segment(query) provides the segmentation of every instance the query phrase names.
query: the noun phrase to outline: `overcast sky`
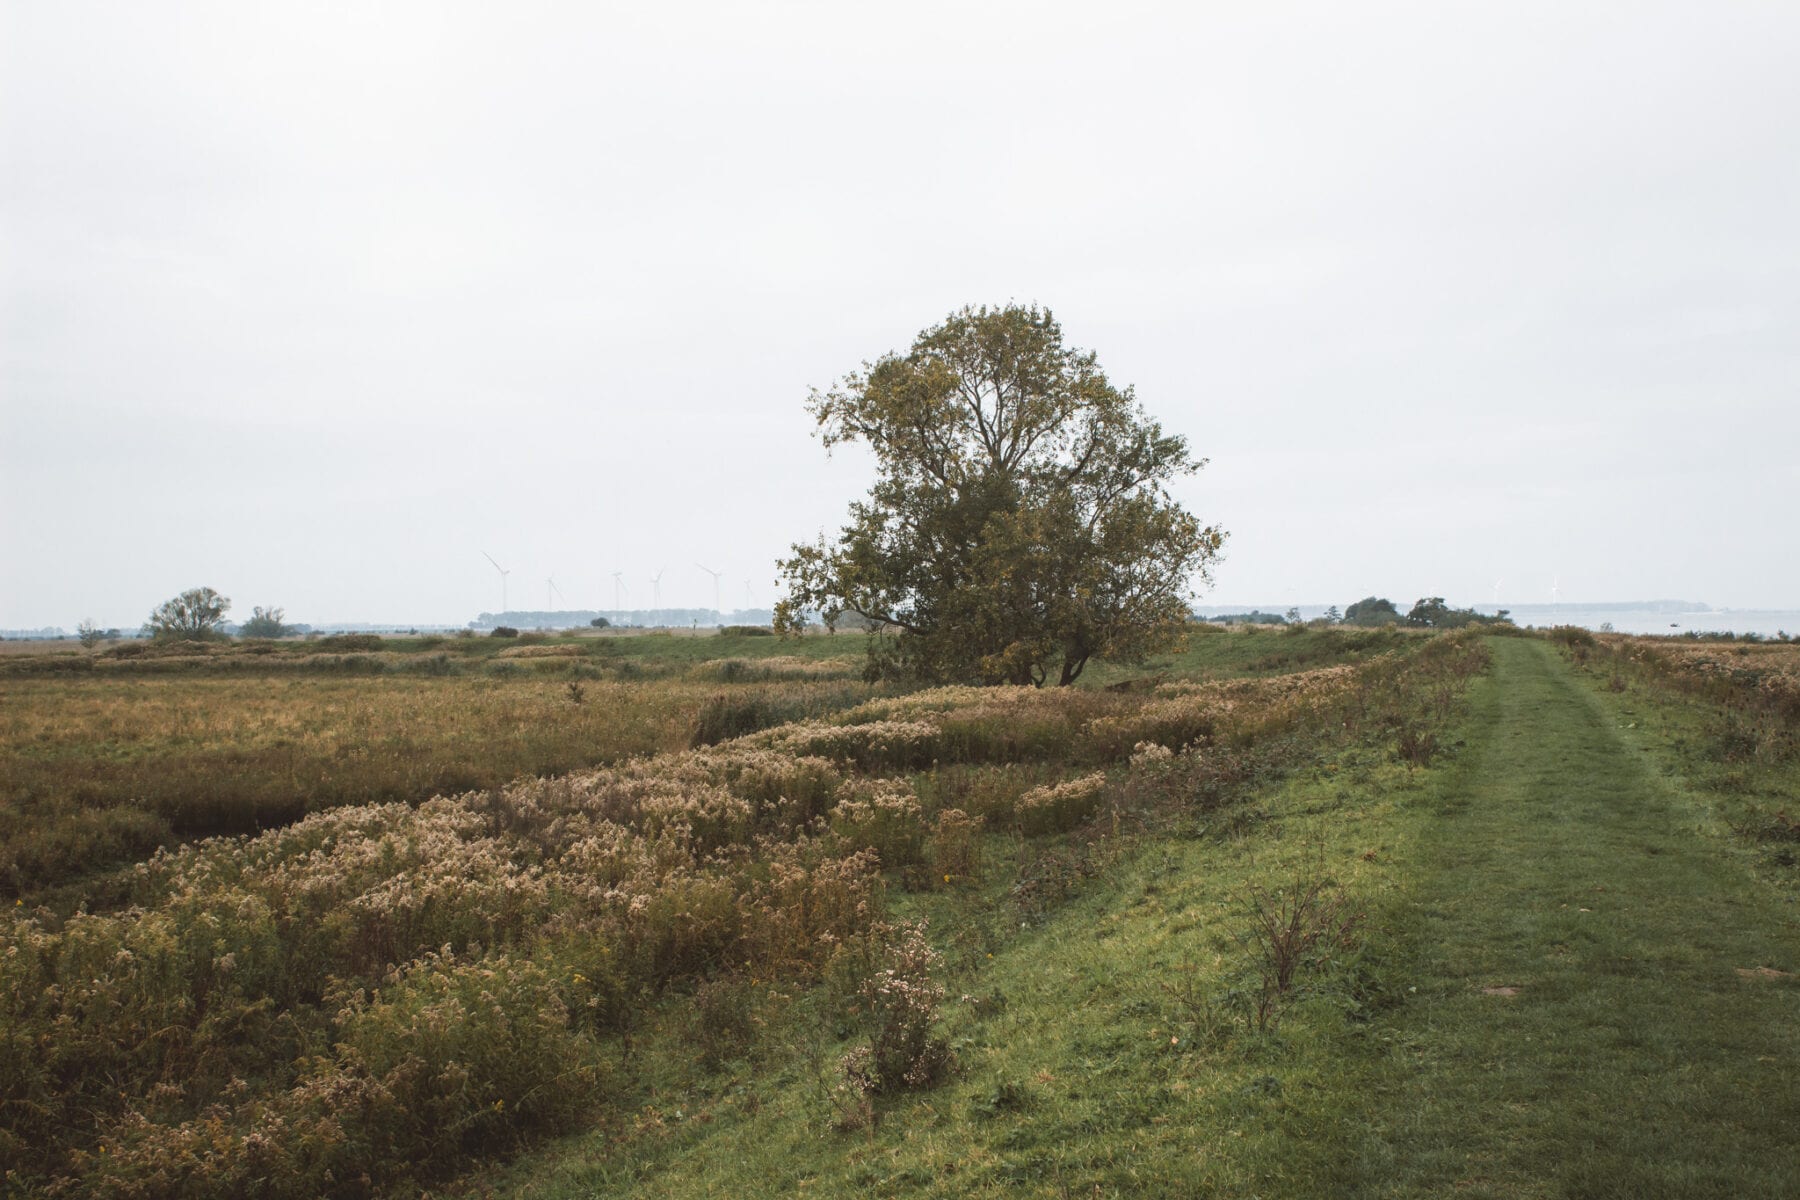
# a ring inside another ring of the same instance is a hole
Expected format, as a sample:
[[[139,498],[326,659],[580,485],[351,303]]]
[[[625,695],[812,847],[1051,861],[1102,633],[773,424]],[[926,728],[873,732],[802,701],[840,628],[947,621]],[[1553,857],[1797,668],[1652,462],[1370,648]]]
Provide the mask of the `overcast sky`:
[[[627,606],[647,607],[658,569],[664,605],[711,606],[717,568],[727,608],[774,598],[773,561],[790,543],[833,531],[872,478],[866,458],[817,445],[804,398],[968,303],[1038,302],[1209,464],[1178,495],[1231,538],[1203,607],[1445,595],[1463,602],[1643,599],[1674,596],[1739,607],[1800,607],[1800,4],[1757,4],[539,4],[0,3],[0,627],[137,625],[157,602],[200,583],[300,621],[462,622],[500,605],[499,559],[513,608],[542,607],[554,575],[565,607],[613,607],[618,570]]]

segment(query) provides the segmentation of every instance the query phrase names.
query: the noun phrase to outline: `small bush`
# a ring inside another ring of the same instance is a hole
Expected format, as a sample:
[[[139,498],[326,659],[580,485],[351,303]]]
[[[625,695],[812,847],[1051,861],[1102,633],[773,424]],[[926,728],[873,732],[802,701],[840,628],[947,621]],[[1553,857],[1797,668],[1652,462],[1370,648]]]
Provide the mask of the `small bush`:
[[[1414,766],[1428,766],[1438,750],[1437,734],[1434,729],[1417,722],[1403,721],[1397,730],[1397,753],[1402,760]]]
[[[693,1041],[700,1048],[703,1064],[713,1069],[744,1054],[753,1043],[756,1032],[754,993],[750,982],[740,975],[730,974],[700,983],[693,998],[691,1028]]]
[[[1254,884],[1248,890],[1248,904],[1252,920],[1245,939],[1255,955],[1259,984],[1250,1016],[1258,1029],[1271,1029],[1278,1018],[1280,1003],[1291,993],[1301,969],[1322,967],[1353,948],[1361,914],[1350,911],[1346,892],[1321,878],[1298,880],[1288,888],[1273,890]]]
[[[488,636],[492,638],[518,638],[520,635],[519,630],[513,627],[501,625],[494,628],[490,631]]]
[[[776,636],[773,628],[766,626],[738,625],[723,626],[719,631],[721,636],[766,637]]]
[[[711,745],[784,724],[805,716],[804,699],[769,690],[717,694],[707,699],[697,717],[690,744],[696,747]]]
[[[831,828],[854,849],[872,849],[879,855],[883,868],[898,868],[922,862],[924,835],[920,805],[912,789],[902,781],[889,779],[850,783],[844,790],[847,794],[831,814]]]
[[[940,811],[931,831],[932,863],[934,874],[946,884],[958,882],[978,882],[981,877],[981,834],[985,821],[980,817],[971,817],[962,810],[952,808]]]
[[[1068,831],[1090,818],[1098,808],[1107,779],[1103,772],[1096,772],[1086,776],[1057,784],[1034,788],[1021,796],[1015,808],[1015,814],[1020,830],[1028,835]]]
[[[925,922],[880,926],[871,934],[881,942],[879,967],[863,979],[859,992],[868,1031],[866,1043],[847,1054],[840,1065],[848,1088],[869,1096],[927,1087],[940,1079],[949,1062],[948,1046],[931,1032],[945,989],[933,978],[943,961],[925,939]]]
[[[1754,812],[1742,827],[1742,832],[1753,840],[1777,843],[1800,844],[1800,820],[1790,816],[1784,808],[1773,813]]]

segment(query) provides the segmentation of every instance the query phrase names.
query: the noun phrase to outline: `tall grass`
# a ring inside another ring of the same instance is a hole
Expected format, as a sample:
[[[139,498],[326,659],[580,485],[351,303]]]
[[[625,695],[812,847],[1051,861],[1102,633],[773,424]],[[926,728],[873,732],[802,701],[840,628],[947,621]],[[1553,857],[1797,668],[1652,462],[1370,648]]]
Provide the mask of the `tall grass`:
[[[308,813],[348,804],[421,801],[432,796],[496,787],[521,776],[550,775],[686,746],[718,688],[670,679],[649,686],[585,680],[579,705],[561,680],[381,676],[353,679],[308,675],[291,677],[154,677],[112,681],[34,677],[6,680],[0,727],[0,894],[17,895],[142,858],[159,846],[194,836],[253,832],[289,823]],[[860,685],[811,685],[793,693],[795,712],[818,712],[868,695]],[[855,693],[820,697],[818,687],[854,688]]]

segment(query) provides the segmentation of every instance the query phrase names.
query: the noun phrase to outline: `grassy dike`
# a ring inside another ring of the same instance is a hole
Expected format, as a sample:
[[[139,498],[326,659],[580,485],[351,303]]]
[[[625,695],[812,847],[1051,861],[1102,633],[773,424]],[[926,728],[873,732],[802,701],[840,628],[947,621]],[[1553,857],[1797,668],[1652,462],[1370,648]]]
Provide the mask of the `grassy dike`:
[[[1119,845],[1108,868],[1048,917],[1023,919],[998,886],[973,896],[910,898],[952,960],[943,1030],[957,1052],[955,1076],[933,1090],[884,1102],[875,1126],[835,1131],[828,1077],[840,1047],[806,1002],[775,1003],[758,1050],[720,1070],[695,1066],[645,1079],[636,1115],[549,1147],[469,1186],[528,1197],[815,1195],[930,1196],[1779,1196],[1800,1194],[1796,1128],[1800,1128],[1800,979],[1764,971],[1800,972],[1800,934],[1792,907],[1759,881],[1704,807],[1656,771],[1637,738],[1541,641],[1493,638],[1494,669],[1475,685],[1449,755],[1428,771],[1401,765],[1388,747],[1355,746],[1297,773],[1257,800]],[[1312,881],[1343,888],[1360,916],[1356,947],[1304,971],[1265,1029],[1253,1017],[1261,954],[1251,933],[1256,892],[1287,894]],[[677,1044],[693,1030],[673,1027],[645,1034]]]
[[[1752,876],[1747,860],[1701,803],[1651,765],[1648,739],[1574,677],[1546,643],[1498,640],[1493,676],[1478,687],[1469,754],[1432,787],[1432,813],[1410,853],[1409,937],[1417,997],[1378,1027],[1392,1050],[1364,1064],[1369,1102],[1359,1115],[1360,1139],[1347,1145],[1346,1190],[1374,1195],[1609,1196],[1788,1196],[1800,1194],[1800,977],[1800,923],[1792,906]]]

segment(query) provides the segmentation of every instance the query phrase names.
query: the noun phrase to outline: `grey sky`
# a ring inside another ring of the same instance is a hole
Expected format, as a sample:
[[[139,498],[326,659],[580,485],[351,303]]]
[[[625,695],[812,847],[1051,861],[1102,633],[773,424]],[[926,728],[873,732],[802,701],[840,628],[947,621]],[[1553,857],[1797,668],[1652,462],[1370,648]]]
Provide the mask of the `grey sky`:
[[[726,606],[771,601],[774,557],[837,523],[870,476],[855,453],[825,459],[802,407],[806,394],[970,302],[1037,301],[1211,465],[1181,491],[1190,508],[1232,533],[1207,605],[1449,596],[1566,601],[1680,596],[1733,606],[1800,606],[1800,394],[1800,8],[1791,4],[1197,5],[26,4],[0,3],[0,627],[138,623],[156,602],[199,583],[302,620],[463,621],[500,602],[486,550],[510,568],[513,607],[542,606],[553,573],[569,607],[612,607],[615,569],[643,607],[659,567],[665,605],[711,605],[713,585],[693,564],[723,568]]]

